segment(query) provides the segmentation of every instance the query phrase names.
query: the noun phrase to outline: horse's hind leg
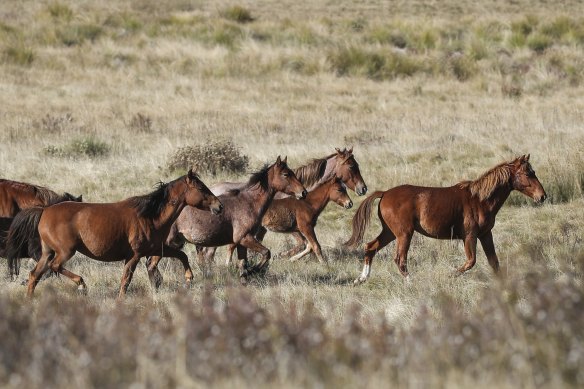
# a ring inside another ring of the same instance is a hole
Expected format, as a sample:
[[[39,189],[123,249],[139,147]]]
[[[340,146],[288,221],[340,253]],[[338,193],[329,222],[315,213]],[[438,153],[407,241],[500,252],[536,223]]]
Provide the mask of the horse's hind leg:
[[[55,253],[52,249],[45,244],[43,244],[43,251],[42,255],[40,259],[29,275],[27,293],[29,297],[33,296],[35,288],[43,274],[50,268],[48,262],[54,257]]]
[[[394,260],[400,272],[403,277],[407,278],[409,275],[407,267],[407,256],[413,234],[413,232],[409,232],[401,235],[397,237],[397,241],[396,256]]]
[[[395,235],[391,231],[386,225],[383,225],[383,228],[380,234],[373,240],[365,245],[364,267],[360,276],[354,281],[354,285],[360,284],[366,281],[370,276],[372,260],[376,253],[395,239]]]
[[[64,268],[63,266],[73,255],[75,251],[62,251],[57,253],[53,261],[50,262],[49,266],[51,270],[55,272],[63,275],[72,280],[78,287],[78,292],[85,294],[87,291],[87,287],[82,277]]]
[[[270,250],[257,241],[253,235],[247,234],[238,244],[246,248],[254,251],[260,254],[262,258],[259,263],[254,266],[253,271],[256,272],[266,272],[271,256]]]
[[[181,250],[170,247],[165,245],[163,248],[164,255],[167,257],[177,258],[183,266],[185,273],[185,286],[190,287],[192,283],[194,276],[188,260],[188,256]]]

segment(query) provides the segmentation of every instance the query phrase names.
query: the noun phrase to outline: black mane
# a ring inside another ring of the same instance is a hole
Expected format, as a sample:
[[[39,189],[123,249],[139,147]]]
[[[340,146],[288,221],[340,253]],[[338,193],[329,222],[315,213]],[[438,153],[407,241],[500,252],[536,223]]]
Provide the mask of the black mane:
[[[250,187],[258,184],[265,190],[269,189],[268,188],[268,172],[271,166],[271,165],[266,164],[258,171],[252,174],[248,182],[247,186]]]
[[[156,189],[152,192],[145,195],[132,197],[128,200],[131,206],[137,210],[139,216],[153,219],[159,216],[168,202],[169,192],[169,183],[160,182],[156,185]]]

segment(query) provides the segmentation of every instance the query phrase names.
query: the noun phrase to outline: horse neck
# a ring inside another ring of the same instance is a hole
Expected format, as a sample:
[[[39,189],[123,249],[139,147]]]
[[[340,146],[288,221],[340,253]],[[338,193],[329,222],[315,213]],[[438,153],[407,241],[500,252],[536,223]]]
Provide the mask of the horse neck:
[[[308,193],[307,197],[304,201],[309,205],[316,215],[319,215],[326,206],[330,200],[330,191],[331,183],[325,183],[317,187]]]
[[[498,187],[489,198],[484,201],[484,205],[485,204],[490,213],[496,215],[505,202],[509,196],[513,189],[510,184],[506,184]]]
[[[257,183],[243,191],[241,193],[245,195],[251,205],[254,212],[261,217],[264,215],[272,201],[276,193],[276,191],[269,185],[267,190],[261,186],[261,184]]]
[[[171,226],[178,217],[186,205],[183,192],[183,194],[178,196],[178,198],[170,198],[162,211],[157,217],[152,220],[156,229],[161,230],[170,229]]]

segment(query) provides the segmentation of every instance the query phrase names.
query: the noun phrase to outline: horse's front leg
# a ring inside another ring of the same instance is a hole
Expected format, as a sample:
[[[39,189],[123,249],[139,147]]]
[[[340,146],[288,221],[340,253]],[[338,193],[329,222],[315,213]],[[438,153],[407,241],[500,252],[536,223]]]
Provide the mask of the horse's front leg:
[[[456,270],[461,274],[471,269],[475,265],[476,261],[476,247],[477,239],[476,235],[472,234],[468,234],[465,238],[464,242],[464,246],[466,257],[466,262],[461,267]]]
[[[264,273],[267,269],[271,255],[271,251],[257,241],[255,237],[251,234],[247,234],[241,241],[240,239],[239,245],[256,252],[260,254],[262,258],[259,263],[254,266],[253,272],[259,272]]]
[[[158,264],[162,257],[160,256],[151,256],[147,257],[145,265],[147,269],[149,278],[152,286],[157,290],[163,282],[163,277],[158,268]]]
[[[479,238],[479,239],[487,258],[490,265],[493,269],[496,274],[499,273],[499,261],[494,246],[492,233],[490,230]]]
[[[119,292],[118,299],[122,299],[125,295],[128,287],[132,279],[134,272],[139,261],[141,257],[140,253],[135,253],[131,258],[126,260],[122,277],[121,282],[120,290]]]

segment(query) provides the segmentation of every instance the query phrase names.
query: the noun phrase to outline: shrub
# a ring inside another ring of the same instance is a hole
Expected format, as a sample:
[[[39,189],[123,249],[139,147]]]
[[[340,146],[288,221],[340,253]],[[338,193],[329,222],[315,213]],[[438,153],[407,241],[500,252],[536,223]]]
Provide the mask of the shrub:
[[[251,12],[247,9],[241,6],[231,6],[220,11],[220,15],[224,18],[238,23],[247,23],[251,22],[256,19],[251,16]]]
[[[106,143],[92,137],[77,139],[66,145],[62,146],[58,146],[50,145],[44,148],[45,154],[56,157],[65,158],[73,158],[85,157],[94,158],[107,156],[111,152],[111,147]]]
[[[73,11],[66,5],[58,2],[54,2],[49,4],[47,8],[49,13],[53,19],[62,20],[68,22],[72,19],[73,15]]]
[[[456,53],[448,57],[447,63],[447,67],[452,74],[460,81],[465,81],[472,77],[476,72],[477,70],[475,62],[470,58],[465,55],[458,53]]]
[[[245,172],[249,162],[248,156],[241,154],[238,148],[230,141],[221,141],[219,142],[208,142],[202,145],[188,146],[179,148],[170,158],[167,164],[169,170],[186,170],[192,167],[197,171],[215,175],[220,172],[235,173],[241,173]]]
[[[66,46],[70,46],[79,45],[83,43],[87,40],[93,42],[101,35],[103,31],[101,27],[97,25],[91,24],[76,24],[74,25],[68,25],[62,28],[57,31],[57,36],[60,41]]]

